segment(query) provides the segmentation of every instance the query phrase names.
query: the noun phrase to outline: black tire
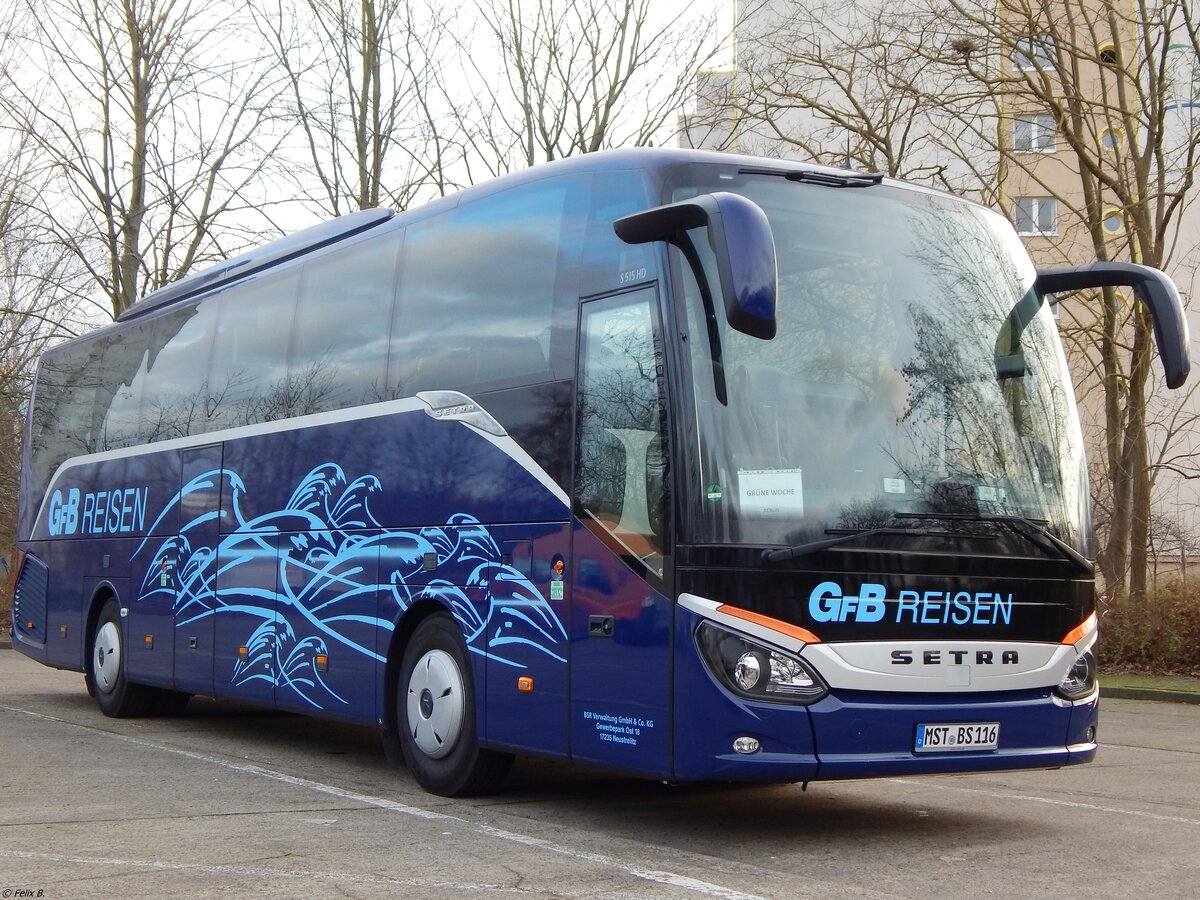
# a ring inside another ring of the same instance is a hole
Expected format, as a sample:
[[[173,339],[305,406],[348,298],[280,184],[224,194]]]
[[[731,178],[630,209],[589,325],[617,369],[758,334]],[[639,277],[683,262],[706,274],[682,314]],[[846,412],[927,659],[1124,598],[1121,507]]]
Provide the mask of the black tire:
[[[397,719],[400,745],[406,765],[418,783],[428,792],[449,797],[485,793],[496,788],[508,773],[513,761],[513,755],[484,749],[478,745],[475,715],[475,698],[469,658],[461,637],[461,630],[449,615],[439,613],[422,620],[404,651],[397,687]]]
[[[88,668],[88,677],[99,707],[106,716],[122,718],[143,716],[150,712],[158,692],[154,688],[129,682],[125,674],[125,651],[118,607],[115,599],[109,599],[101,610],[91,641]]]
[[[155,689],[151,714],[155,716],[174,717],[183,714],[193,695],[187,693],[163,688]]]

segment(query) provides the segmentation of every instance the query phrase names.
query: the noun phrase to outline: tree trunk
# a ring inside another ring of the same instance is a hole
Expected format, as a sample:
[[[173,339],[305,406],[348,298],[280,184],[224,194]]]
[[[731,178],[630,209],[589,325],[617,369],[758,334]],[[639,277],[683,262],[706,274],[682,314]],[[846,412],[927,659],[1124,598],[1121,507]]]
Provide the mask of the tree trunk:
[[[1149,527],[1151,500],[1148,444],[1146,426],[1147,385],[1151,358],[1150,333],[1151,326],[1147,312],[1139,305],[1133,317],[1135,335],[1132,356],[1127,403],[1127,466],[1132,475],[1131,480],[1129,586],[1129,597],[1141,601],[1146,596],[1149,541]]]

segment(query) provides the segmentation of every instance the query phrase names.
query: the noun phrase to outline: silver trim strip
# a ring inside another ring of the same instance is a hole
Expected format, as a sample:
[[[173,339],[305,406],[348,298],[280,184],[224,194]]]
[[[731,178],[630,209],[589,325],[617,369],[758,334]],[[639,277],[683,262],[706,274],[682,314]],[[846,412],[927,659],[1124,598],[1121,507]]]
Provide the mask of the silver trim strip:
[[[56,486],[67,471],[81,466],[239,440],[259,436],[346,422],[360,421],[420,411],[430,414],[430,404],[417,396],[367,406],[355,407],[228,429],[127,448],[73,457],[65,461],[57,468],[46,489],[32,528],[36,534]],[[570,507],[569,496],[532,457],[496,423],[499,434],[482,430],[475,422],[449,417],[441,419],[466,428],[489,441],[532,475],[564,506]],[[421,392],[438,394],[454,393],[489,419],[496,422],[477,401],[457,392]]]
[[[807,646],[803,655],[833,688],[892,693],[979,693],[1054,687],[1060,682],[1078,655],[1073,646],[1030,642],[929,640],[891,640],[876,642],[824,643]],[[905,665],[894,665],[891,654],[899,650],[911,651],[913,661]],[[999,662],[1004,651],[1016,651],[1020,663],[1006,665]],[[991,653],[993,663],[982,665],[975,663],[978,653]],[[926,652],[937,655],[938,663],[925,664],[922,660]]]

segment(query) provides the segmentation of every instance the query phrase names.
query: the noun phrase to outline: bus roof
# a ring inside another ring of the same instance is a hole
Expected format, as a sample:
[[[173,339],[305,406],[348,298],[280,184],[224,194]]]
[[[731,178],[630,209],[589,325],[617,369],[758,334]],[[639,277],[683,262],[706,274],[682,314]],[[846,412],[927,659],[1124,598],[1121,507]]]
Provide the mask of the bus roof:
[[[124,321],[144,315],[160,307],[210,290],[224,283],[243,278],[251,274],[346,239],[387,222],[395,216],[394,210],[381,208],[356,212],[327,221],[270,242],[189,275],[150,293],[119,315],[118,321]]]
[[[468,187],[456,193],[399,214],[386,208],[364,210],[338,217],[272,241],[184,277],[148,294],[120,315],[117,322],[137,318],[168,305],[185,300],[356,236],[390,222],[399,226],[443,208],[555,175],[619,169],[663,169],[684,164],[707,163],[753,169],[757,172],[797,173],[809,172],[837,179],[853,177],[848,170],[793,160],[764,158],[713,151],[678,148],[626,148],[578,155],[534,166]],[[919,190],[931,190],[914,185],[904,185]]]

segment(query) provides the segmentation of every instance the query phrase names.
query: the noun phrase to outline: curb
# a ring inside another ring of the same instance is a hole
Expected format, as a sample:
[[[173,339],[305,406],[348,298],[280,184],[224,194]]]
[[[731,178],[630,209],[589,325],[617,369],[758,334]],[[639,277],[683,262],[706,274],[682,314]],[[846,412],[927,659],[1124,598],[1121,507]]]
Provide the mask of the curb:
[[[1200,704],[1200,693],[1196,692],[1179,691],[1144,688],[1105,688],[1102,684],[1101,689],[1101,698],[1143,700],[1192,704]]]

